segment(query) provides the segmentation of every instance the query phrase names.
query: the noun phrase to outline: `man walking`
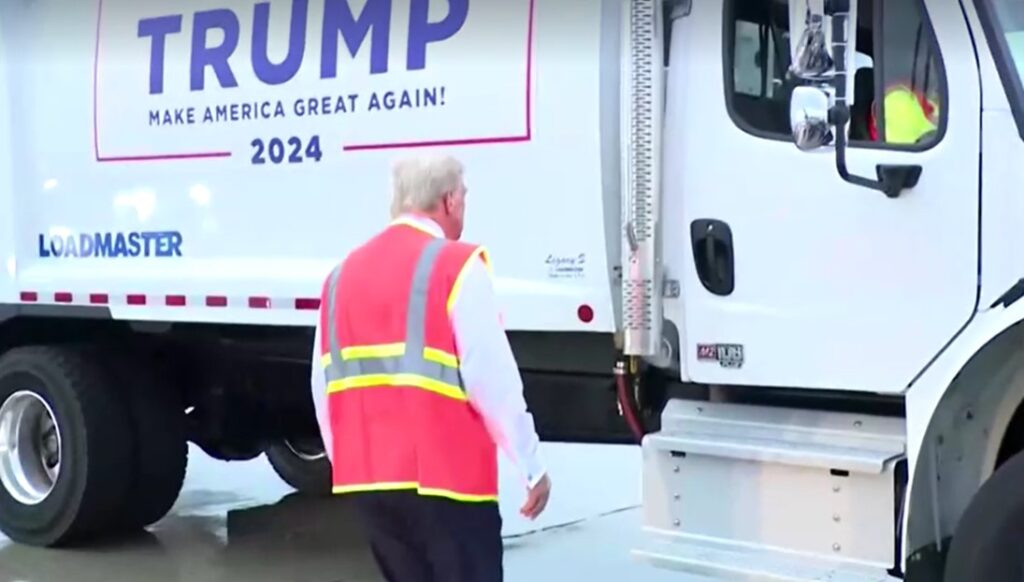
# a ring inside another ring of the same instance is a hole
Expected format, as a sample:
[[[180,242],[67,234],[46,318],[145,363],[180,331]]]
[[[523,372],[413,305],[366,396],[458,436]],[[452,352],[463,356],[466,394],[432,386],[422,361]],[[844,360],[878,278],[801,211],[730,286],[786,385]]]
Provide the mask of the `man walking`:
[[[349,254],[324,282],[319,322],[315,337],[312,383],[320,428],[332,467],[333,492],[350,495],[364,523],[375,559],[388,582],[499,582],[503,579],[501,528],[498,499],[497,446],[505,450],[521,473],[529,495],[520,512],[531,519],[543,512],[551,486],[537,453],[538,437],[524,401],[520,374],[501,324],[485,249],[458,241],[462,234],[466,192],[461,163],[449,157],[402,160],[393,168],[392,224]]]

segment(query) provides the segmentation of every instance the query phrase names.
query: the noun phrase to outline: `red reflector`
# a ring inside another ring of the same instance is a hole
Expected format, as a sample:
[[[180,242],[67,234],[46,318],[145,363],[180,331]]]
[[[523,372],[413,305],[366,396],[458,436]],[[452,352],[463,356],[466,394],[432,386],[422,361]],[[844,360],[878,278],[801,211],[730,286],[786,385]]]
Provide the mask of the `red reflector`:
[[[320,306],[320,300],[311,298],[300,298],[295,300],[295,308],[299,310],[318,310]]]
[[[206,305],[210,307],[226,307],[228,303],[227,297],[221,296],[206,296]]]
[[[106,294],[90,294],[89,299],[90,304],[105,304],[109,303],[109,296]]]
[[[38,301],[38,294],[35,292],[21,292],[20,297],[21,301],[28,302],[34,302]]]
[[[588,305],[584,304],[578,307],[577,313],[579,320],[585,323],[589,323],[593,320],[594,316],[594,310]]]
[[[54,298],[55,302],[62,303],[71,303],[73,299],[72,293],[67,292],[58,292],[54,294]]]
[[[260,309],[265,309],[270,308],[271,303],[270,298],[266,297],[250,297],[248,301],[249,308]]]
[[[168,306],[186,306],[186,297],[182,295],[168,295],[165,299],[165,304]]]
[[[130,294],[126,296],[126,303],[129,305],[146,305],[147,301],[146,296],[141,294]]]

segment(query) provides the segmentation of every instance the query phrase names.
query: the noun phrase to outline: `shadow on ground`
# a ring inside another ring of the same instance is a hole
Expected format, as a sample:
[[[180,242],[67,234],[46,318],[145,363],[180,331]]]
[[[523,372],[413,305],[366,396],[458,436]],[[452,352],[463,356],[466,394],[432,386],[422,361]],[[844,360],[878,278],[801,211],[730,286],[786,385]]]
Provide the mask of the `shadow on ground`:
[[[0,582],[110,582],[119,581],[176,582],[268,581],[321,582],[377,582],[380,578],[345,500],[337,498],[313,499],[292,494],[271,505],[254,506],[211,515],[178,513],[157,524],[150,532],[80,548],[68,549],[42,549],[10,544],[0,549]]]

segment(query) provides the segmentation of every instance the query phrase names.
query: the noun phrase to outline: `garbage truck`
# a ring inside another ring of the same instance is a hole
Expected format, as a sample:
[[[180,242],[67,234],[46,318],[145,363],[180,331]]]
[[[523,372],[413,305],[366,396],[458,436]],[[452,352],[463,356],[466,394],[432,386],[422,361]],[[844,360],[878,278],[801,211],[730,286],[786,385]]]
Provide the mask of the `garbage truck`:
[[[723,579],[871,581],[895,580],[1000,581],[1019,568],[1024,510],[1024,261],[1024,6],[1014,0],[152,0],[0,0],[0,531],[21,544],[56,547],[152,525],[168,512],[183,485],[189,442],[224,462],[265,456],[286,482],[311,495],[330,491],[309,388],[311,344],[323,279],[339,259],[389,221],[389,165],[400,157],[447,152],[463,161],[470,192],[465,238],[488,247],[504,321],[543,440],[638,445],[643,458],[643,542],[631,552],[656,566]]]

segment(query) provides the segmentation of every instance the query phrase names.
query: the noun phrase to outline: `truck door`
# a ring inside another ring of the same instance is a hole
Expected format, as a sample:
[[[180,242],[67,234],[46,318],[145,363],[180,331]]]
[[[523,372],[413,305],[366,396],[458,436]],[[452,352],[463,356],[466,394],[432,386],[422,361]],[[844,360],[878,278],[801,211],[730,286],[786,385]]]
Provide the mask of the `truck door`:
[[[797,82],[786,75],[797,35],[789,35],[789,0],[690,2],[690,12],[674,22],[666,108],[665,211],[667,244],[684,250],[678,277],[683,288],[686,376],[697,382],[883,391],[901,391],[965,324],[976,308],[979,265],[979,83],[973,46],[958,3],[947,0],[862,0],[856,5],[854,51],[847,67],[854,76],[848,167],[852,173],[873,177],[878,164],[913,164],[923,168],[918,184],[895,198],[844,181],[837,172],[834,151],[800,152],[790,134],[790,95]]]

